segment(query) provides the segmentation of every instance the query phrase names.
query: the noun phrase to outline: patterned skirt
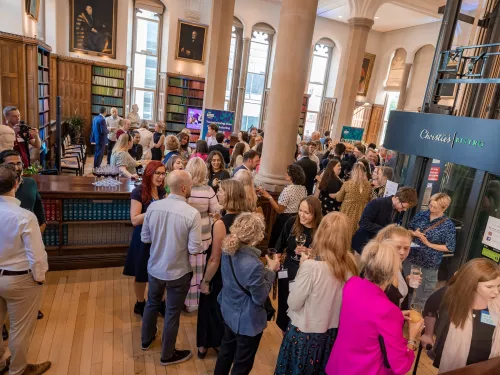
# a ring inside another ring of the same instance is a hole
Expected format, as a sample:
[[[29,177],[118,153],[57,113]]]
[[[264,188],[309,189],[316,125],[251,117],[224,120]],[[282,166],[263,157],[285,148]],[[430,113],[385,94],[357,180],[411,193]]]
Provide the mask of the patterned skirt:
[[[202,253],[197,255],[189,255],[189,259],[191,266],[193,270],[193,275],[188,293],[185,301],[186,311],[191,312],[197,310],[199,302],[200,291],[200,287],[203,277],[204,269],[206,261],[206,254]]]
[[[333,328],[324,333],[306,333],[302,332],[295,326],[289,323],[287,331],[283,339],[280,350],[274,375],[308,375],[325,374],[325,368],[335,341],[337,334],[337,329]]]

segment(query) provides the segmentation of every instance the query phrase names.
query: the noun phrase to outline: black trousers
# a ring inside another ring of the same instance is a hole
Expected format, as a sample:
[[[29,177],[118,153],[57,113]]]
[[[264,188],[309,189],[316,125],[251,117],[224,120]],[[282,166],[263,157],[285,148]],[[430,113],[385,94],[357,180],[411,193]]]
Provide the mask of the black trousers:
[[[112,151],[113,148],[116,143],[115,141],[112,141],[108,139],[107,148],[107,164],[110,165],[110,162]]]
[[[214,372],[214,375],[228,375],[233,364],[231,375],[247,375],[251,372],[258,347],[263,334],[262,332],[256,336],[247,336],[234,333],[225,323],[225,328],[223,340],[220,349]]]

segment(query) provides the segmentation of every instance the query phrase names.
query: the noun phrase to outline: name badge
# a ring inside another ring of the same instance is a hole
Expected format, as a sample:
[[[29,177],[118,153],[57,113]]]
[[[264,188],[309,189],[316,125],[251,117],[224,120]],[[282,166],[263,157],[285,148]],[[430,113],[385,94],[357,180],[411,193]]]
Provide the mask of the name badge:
[[[410,247],[413,248],[417,248],[421,246],[413,242],[412,241]]]
[[[481,323],[487,324],[492,326],[496,326],[491,316],[488,311],[482,310],[481,313],[481,317],[480,319]]]
[[[288,273],[287,269],[284,269],[278,272],[278,279],[287,279],[288,277]]]
[[[295,281],[290,281],[289,284],[289,293],[291,293],[295,288]]]

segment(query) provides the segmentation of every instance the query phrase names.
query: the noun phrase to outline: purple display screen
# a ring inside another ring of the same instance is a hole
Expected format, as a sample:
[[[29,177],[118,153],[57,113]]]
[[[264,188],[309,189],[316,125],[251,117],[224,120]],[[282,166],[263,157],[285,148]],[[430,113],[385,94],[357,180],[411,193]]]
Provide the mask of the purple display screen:
[[[203,113],[202,109],[198,108],[192,108],[188,107],[187,116],[187,124],[186,124],[188,129],[198,130],[202,130],[201,129],[203,122]]]

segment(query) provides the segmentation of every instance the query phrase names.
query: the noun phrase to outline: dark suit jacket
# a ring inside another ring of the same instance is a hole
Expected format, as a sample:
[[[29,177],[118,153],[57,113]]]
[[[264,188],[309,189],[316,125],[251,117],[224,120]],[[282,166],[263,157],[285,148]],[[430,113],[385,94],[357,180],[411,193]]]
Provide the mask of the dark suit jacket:
[[[248,169],[243,163],[242,165],[235,169],[234,170],[232,176],[233,178],[234,176],[238,171],[243,169],[248,170]]]
[[[93,120],[91,140],[91,142],[98,144],[106,144],[107,142],[107,135],[109,132],[108,128],[107,130],[106,122],[104,117],[100,115],[97,115]]]
[[[359,228],[354,235],[352,241],[352,248],[360,254],[367,243],[376,236],[378,232],[386,226],[395,222],[399,219],[399,214],[393,209],[392,196],[391,197],[379,198],[371,201],[365,208],[360,219]]]
[[[308,157],[304,157],[295,163],[300,166],[301,166],[304,171],[306,178],[305,186],[309,195],[313,194],[313,189],[315,181],[315,178],[317,174],[317,164]]]
[[[214,145],[210,146],[208,150],[209,154],[213,151],[219,151],[222,155],[226,164],[226,165],[230,163],[230,156],[229,149],[225,147],[224,146],[224,145],[219,143],[219,144]]]

